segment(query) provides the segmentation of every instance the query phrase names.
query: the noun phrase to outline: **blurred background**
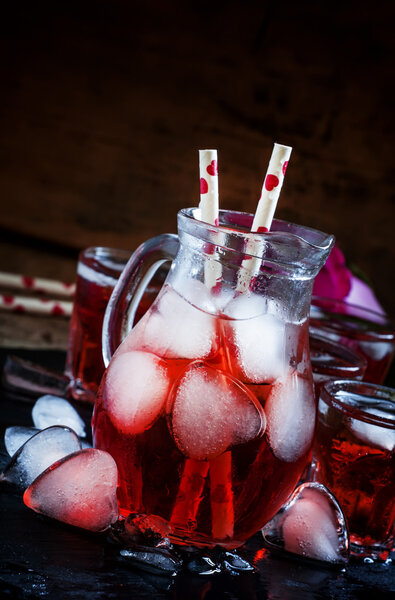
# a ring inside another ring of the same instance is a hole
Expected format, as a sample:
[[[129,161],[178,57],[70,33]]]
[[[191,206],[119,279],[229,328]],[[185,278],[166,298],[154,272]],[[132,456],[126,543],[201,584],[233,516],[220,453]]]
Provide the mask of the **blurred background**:
[[[0,161],[0,270],[73,281],[79,249],[92,245],[105,245],[134,250],[147,237],[176,230],[176,211],[199,203],[198,148],[218,148],[220,201],[223,208],[254,212],[274,141],[294,147],[276,216],[334,233],[348,261],[364,271],[386,311],[393,314],[394,219],[393,114],[394,7],[392,2],[365,3],[355,0],[339,2],[239,1],[88,1],[50,3],[19,2],[2,9],[1,28]]]

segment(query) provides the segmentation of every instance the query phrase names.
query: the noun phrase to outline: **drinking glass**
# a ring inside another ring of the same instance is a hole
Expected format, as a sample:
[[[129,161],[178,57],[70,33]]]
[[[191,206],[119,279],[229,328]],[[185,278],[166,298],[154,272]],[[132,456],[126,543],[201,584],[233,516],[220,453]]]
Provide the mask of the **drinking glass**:
[[[131,254],[125,250],[103,247],[89,247],[80,253],[77,266],[76,290],[70,327],[69,340],[66,362],[65,373],[70,379],[68,390],[74,399],[93,402],[104,370],[101,339],[104,314],[109,299],[116,283]]]
[[[309,338],[310,348],[310,354],[314,384],[316,395],[318,400],[320,387],[327,381],[337,379],[355,379],[359,380],[363,379],[367,366],[367,360],[361,355],[350,348],[332,340],[328,339],[322,335],[310,332]]]
[[[395,390],[384,386],[351,380],[336,380],[325,384],[321,389],[319,401],[314,454],[318,462],[315,474],[315,480],[327,486],[336,497],[345,515],[348,525],[352,552],[358,556],[385,560],[394,547],[395,487]]]
[[[389,369],[395,350],[395,325],[385,315],[371,311],[363,307],[346,303],[335,299],[313,296],[311,304],[310,319],[310,331],[322,335],[354,350],[366,358],[367,364],[364,380],[373,383],[382,384]]]

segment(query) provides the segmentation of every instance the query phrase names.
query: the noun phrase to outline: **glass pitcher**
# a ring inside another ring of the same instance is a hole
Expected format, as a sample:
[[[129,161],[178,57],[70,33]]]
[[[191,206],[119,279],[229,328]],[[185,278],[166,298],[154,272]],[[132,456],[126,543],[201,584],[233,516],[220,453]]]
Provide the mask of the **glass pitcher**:
[[[310,456],[316,413],[309,351],[308,318],[313,280],[326,259],[333,244],[333,236],[275,219],[269,233],[250,233],[253,215],[220,210],[219,227],[198,220],[198,209],[182,209],[178,215],[178,236],[167,234],[148,241],[135,252],[121,276],[108,305],[103,331],[103,356],[108,367],[103,377],[95,406],[92,424],[95,446],[111,453],[119,468],[119,502],[121,514],[158,523],[174,543],[204,547],[237,548],[271,519],[292,492]],[[170,259],[171,268],[159,295],[142,319],[132,328],[134,315],[145,286],[155,269]]]

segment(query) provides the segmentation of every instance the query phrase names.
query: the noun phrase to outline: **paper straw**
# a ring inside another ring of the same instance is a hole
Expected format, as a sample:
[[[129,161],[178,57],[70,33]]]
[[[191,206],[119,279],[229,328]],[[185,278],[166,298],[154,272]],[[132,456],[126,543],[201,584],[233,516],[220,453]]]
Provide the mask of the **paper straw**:
[[[275,143],[269,163],[267,171],[262,188],[261,196],[256,210],[251,230],[253,232],[264,233],[270,230],[275,211],[283,183],[285,174],[292,150],[291,147]],[[241,292],[248,291],[254,277],[259,271],[262,262],[261,258],[263,251],[263,240],[257,239],[248,240],[245,250],[245,253],[253,258],[244,259],[242,263],[242,267],[239,271],[237,286],[237,291]]]
[[[186,459],[180,485],[178,489],[176,501],[174,505],[170,521],[175,526],[187,527],[192,523],[196,522],[197,514],[202,498],[204,488],[209,468],[209,461],[199,461],[192,459]]]
[[[214,539],[223,540],[227,538],[232,538],[234,534],[234,509],[232,483],[232,460],[231,451],[227,451],[216,458],[210,461],[210,500],[212,516],[212,533]]]
[[[214,225],[218,225],[219,211],[218,170],[218,165],[217,150],[209,149],[211,150],[199,150],[200,189],[200,216],[203,221]]]
[[[6,272],[0,272],[0,287],[5,287],[13,289],[17,289],[30,290],[36,292],[48,294],[55,296],[73,297],[75,290],[75,283],[65,283],[60,281],[36,277],[32,277],[19,274],[15,274]]]
[[[219,201],[218,178],[218,165],[217,150],[211,149],[207,150],[199,150],[200,191],[199,216],[201,220],[212,225],[218,226],[219,222]],[[213,260],[206,260],[204,267],[205,279],[205,283],[209,289],[215,287],[221,276],[221,266],[218,260],[215,260],[215,252],[213,248],[212,252],[213,256]]]
[[[51,299],[37,298],[21,296],[17,296],[6,294],[0,294],[0,310],[2,310],[19,313],[62,316],[71,316],[73,304],[72,302]]]

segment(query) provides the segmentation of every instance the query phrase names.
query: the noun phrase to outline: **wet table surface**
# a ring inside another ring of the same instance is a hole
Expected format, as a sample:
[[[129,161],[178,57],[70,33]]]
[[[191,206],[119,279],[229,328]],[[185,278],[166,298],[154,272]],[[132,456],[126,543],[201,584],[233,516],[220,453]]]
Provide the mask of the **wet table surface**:
[[[0,598],[68,598],[101,599],[124,598],[143,599],[234,600],[255,600],[260,599],[287,600],[331,599],[350,600],[368,598],[393,598],[395,590],[395,561],[391,564],[367,564],[352,561],[345,569],[328,568],[317,563],[296,560],[268,553],[263,547],[260,533],[253,537],[239,553],[255,566],[255,571],[235,575],[223,574],[201,577],[182,572],[173,578],[151,574],[122,565],[115,561],[104,534],[92,534],[43,517],[28,509],[23,503],[21,493],[3,482],[0,486]],[[4,429],[11,425],[31,425],[31,409],[35,398],[24,394],[6,391],[2,386],[0,392],[1,420],[0,469],[4,467],[8,459],[3,442]],[[61,352],[25,351],[18,354],[40,364],[61,370],[65,355]],[[1,368],[7,353],[7,348],[0,351]],[[81,411],[84,419],[89,421],[89,408]]]

